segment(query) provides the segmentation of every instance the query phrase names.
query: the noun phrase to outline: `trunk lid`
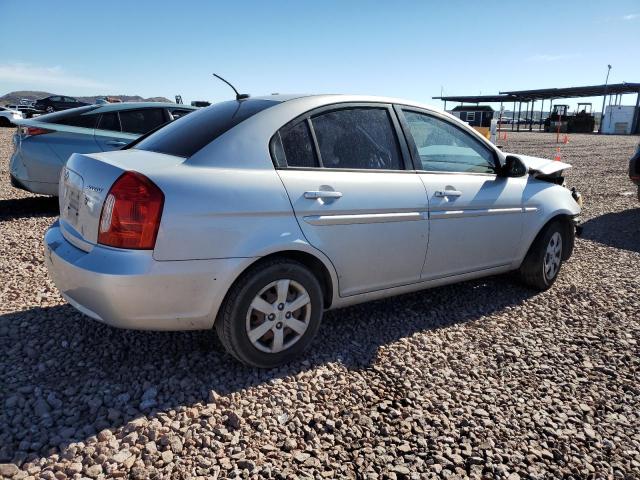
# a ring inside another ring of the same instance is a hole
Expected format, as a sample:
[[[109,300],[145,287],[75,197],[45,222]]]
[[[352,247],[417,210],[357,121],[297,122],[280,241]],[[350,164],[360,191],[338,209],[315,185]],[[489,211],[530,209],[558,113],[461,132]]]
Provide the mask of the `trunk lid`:
[[[184,161],[183,158],[139,150],[126,150],[103,153],[85,154],[72,154],[62,171],[59,186],[60,223],[63,234],[68,241],[84,251],[90,251],[97,242],[102,207],[112,185],[125,171],[136,171],[152,179],[152,174],[162,169],[172,167]]]

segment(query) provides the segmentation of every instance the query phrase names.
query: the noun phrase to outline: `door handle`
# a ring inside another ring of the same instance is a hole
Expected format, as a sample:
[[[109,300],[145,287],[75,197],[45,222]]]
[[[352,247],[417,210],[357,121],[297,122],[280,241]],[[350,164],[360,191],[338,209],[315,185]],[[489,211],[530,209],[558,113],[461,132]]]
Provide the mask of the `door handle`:
[[[114,141],[107,141],[106,144],[112,146],[122,146],[127,145],[127,143],[122,141],[118,141],[112,140]]]
[[[304,198],[309,199],[317,199],[326,198],[337,199],[342,197],[342,193],[335,191],[305,191],[304,194]]]
[[[443,191],[435,191],[433,196],[442,198],[447,197],[460,197],[462,194],[462,192],[457,190],[447,190]]]

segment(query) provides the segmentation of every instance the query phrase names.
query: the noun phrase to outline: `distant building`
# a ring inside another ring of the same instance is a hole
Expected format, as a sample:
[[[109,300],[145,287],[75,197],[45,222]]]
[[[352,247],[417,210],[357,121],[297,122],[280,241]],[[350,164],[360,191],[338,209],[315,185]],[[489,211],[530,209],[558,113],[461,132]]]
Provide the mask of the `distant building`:
[[[494,110],[490,106],[484,105],[462,105],[454,108],[451,112],[456,117],[474,127],[490,127],[494,114]]]

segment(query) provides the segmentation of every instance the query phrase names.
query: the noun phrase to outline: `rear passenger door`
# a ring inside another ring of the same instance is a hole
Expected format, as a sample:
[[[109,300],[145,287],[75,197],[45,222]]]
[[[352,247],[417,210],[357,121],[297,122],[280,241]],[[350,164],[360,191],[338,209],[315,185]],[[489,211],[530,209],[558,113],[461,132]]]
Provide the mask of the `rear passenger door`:
[[[398,133],[399,126],[392,108],[384,104],[343,104],[317,110],[284,126],[271,140],[271,149],[275,165],[288,193],[298,222],[307,240],[331,260],[338,274],[340,295],[345,296],[412,283],[419,280],[428,240],[427,199],[423,184],[408,162],[408,150],[403,138]]]

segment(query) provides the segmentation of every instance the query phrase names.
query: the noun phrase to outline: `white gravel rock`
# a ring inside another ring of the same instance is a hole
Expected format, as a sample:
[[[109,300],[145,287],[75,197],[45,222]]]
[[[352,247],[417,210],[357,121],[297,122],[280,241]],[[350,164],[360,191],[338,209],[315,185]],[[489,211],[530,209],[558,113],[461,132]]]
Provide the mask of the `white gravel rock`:
[[[584,194],[585,233],[551,291],[540,294],[525,289],[507,277],[496,277],[417,293],[328,313],[308,357],[272,371],[251,370],[236,363],[220,350],[209,332],[136,332],[113,329],[86,318],[64,302],[47,275],[43,263],[42,236],[56,215],[57,201],[15,190],[7,182],[12,129],[0,129],[0,406],[0,478],[368,478],[634,478],[640,470],[640,277],[640,207],[635,196],[618,195],[632,189],[625,169],[638,137],[575,135],[562,148],[563,159],[574,165],[566,180]],[[508,133],[505,150],[553,158],[556,147],[553,134]]]

